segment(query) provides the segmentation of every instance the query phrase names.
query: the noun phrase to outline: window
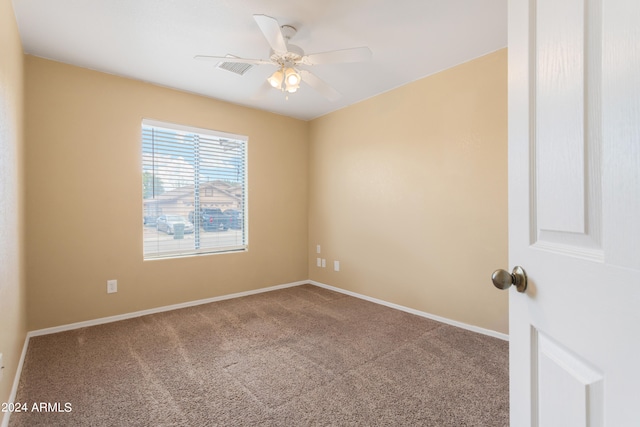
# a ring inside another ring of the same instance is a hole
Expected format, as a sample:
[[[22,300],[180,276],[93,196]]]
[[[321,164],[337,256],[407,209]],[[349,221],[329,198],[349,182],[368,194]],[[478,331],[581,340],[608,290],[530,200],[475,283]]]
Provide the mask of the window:
[[[142,123],[142,165],[143,249],[144,259],[150,259],[247,250],[246,179],[247,137],[144,119]]]

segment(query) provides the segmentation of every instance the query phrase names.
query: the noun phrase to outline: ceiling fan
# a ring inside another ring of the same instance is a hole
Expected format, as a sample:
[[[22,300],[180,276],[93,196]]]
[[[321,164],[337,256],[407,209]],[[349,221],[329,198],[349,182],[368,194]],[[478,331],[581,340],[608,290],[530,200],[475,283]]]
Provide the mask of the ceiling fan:
[[[198,60],[239,63],[258,65],[273,65],[278,68],[267,80],[269,86],[283,91],[287,93],[295,93],[299,88],[302,81],[330,100],[334,101],[341,97],[341,94],[328,84],[309,71],[300,67],[322,64],[356,62],[371,60],[372,52],[368,47],[359,47],[306,55],[300,47],[289,43],[289,41],[297,32],[296,28],[289,25],[280,25],[276,19],[266,15],[257,14],[253,16],[271,48],[269,59],[251,59],[236,57],[230,55],[225,57],[200,55],[193,57]]]

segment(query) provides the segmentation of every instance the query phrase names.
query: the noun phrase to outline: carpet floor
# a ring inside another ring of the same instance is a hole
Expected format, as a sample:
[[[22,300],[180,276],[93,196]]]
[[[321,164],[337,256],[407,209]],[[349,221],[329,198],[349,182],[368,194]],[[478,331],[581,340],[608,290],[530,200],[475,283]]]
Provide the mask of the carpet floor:
[[[508,426],[508,343],[312,285],[305,285],[55,334],[30,338],[15,402],[26,403],[27,412],[13,412],[9,427],[58,426],[489,426]]]

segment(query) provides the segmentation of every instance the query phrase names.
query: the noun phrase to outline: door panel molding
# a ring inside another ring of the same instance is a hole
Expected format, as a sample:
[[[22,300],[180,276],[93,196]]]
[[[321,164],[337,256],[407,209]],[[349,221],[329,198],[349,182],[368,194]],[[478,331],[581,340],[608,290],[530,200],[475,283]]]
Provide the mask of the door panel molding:
[[[604,405],[604,377],[602,373],[580,357],[541,331],[532,326],[532,359],[535,363],[532,383],[533,409],[532,413],[536,415],[533,425],[548,426],[582,426],[599,427],[603,425]]]
[[[602,70],[601,58],[602,26],[598,17],[601,11],[601,0],[572,0],[559,3],[553,0],[529,0],[529,59],[530,63],[529,100],[531,191],[531,242],[537,249],[600,262],[604,260],[602,245],[602,176],[600,154],[602,149],[601,114],[602,97],[601,92]]]

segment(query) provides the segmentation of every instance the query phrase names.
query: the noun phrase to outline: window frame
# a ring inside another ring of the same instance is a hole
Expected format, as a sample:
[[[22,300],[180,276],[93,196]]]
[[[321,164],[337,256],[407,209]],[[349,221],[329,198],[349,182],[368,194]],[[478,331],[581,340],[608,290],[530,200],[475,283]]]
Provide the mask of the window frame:
[[[249,247],[248,210],[249,203],[248,196],[248,136],[209,129],[144,118],[143,118],[140,125],[140,129],[141,177],[140,182],[143,182],[146,163],[144,151],[145,147],[145,127],[165,130],[170,132],[185,133],[201,135],[218,140],[231,140],[242,144],[241,152],[242,170],[242,194],[241,199],[242,229],[242,244],[219,246],[210,246],[197,248],[197,238],[192,249],[181,249],[173,251],[165,250],[166,251],[145,252],[144,225],[142,232],[143,241],[142,248],[143,261],[148,261],[209,255],[247,252]],[[199,204],[202,190],[199,185],[200,177],[196,178],[197,169],[194,164],[194,182],[193,189],[194,199],[192,203],[194,218],[196,214],[196,208]],[[198,226],[194,223],[194,237],[202,232]],[[145,210],[145,200],[143,195],[141,208],[144,218]],[[162,212],[158,216],[171,214]],[[206,207],[200,206],[200,210]]]

